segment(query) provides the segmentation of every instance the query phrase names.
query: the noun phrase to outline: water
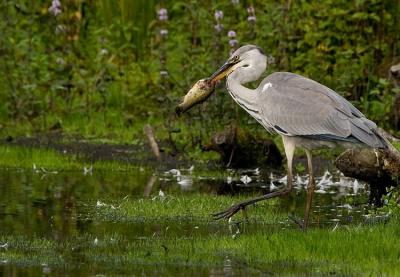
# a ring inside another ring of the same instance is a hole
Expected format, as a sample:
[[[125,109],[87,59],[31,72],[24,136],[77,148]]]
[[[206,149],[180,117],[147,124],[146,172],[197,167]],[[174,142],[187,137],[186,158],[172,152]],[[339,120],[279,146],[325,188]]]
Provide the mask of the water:
[[[295,191],[288,197],[284,197],[275,202],[275,208],[282,211],[285,219],[271,224],[250,220],[247,224],[241,223],[229,225],[207,219],[202,220],[161,218],[157,220],[146,220],[146,215],[131,220],[105,217],[101,216],[101,211],[114,209],[129,199],[153,198],[158,200],[170,197],[178,198],[190,195],[226,195],[263,193],[283,187],[286,183],[284,174],[265,172],[255,169],[236,171],[224,171],[210,174],[198,173],[189,167],[185,169],[173,169],[161,172],[153,172],[139,167],[136,171],[124,172],[109,172],[85,170],[81,172],[52,172],[40,169],[25,170],[19,169],[0,169],[0,239],[0,271],[0,276],[61,274],[84,275],[109,274],[161,275],[201,275],[224,276],[268,273],[232,257],[227,253],[215,253],[219,266],[210,266],[199,262],[195,264],[183,263],[181,259],[168,258],[168,263],[156,262],[151,245],[161,239],[166,241],[167,246],[160,244],[161,255],[167,256],[173,244],[185,240],[206,239],[212,236],[230,236],[234,239],[236,235],[257,233],[260,227],[272,230],[298,227],[286,217],[288,213],[303,216],[306,195],[305,190],[308,176],[296,176],[295,181]],[[337,173],[326,172],[317,178],[317,190],[314,196],[312,222],[313,228],[334,228],[348,224],[356,224],[364,221],[368,208],[367,202],[368,196],[365,184],[342,176]],[[35,250],[42,247],[40,239],[56,244],[36,257]],[[5,259],[7,251],[14,251],[23,255]],[[127,259],[130,249],[137,249],[138,253],[130,253],[133,258]],[[33,244],[27,246],[20,242],[28,239]],[[95,249],[93,256],[88,249]],[[37,247],[32,241],[39,240]],[[295,272],[302,272],[298,267]]]

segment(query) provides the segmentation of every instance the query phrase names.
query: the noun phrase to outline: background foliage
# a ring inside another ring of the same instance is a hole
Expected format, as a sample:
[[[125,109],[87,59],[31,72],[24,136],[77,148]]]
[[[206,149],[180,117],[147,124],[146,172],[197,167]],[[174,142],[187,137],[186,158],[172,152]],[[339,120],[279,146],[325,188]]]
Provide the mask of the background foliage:
[[[64,133],[135,143],[142,134],[143,124],[150,123],[157,128],[158,135],[164,138],[174,139],[178,146],[190,145],[195,146],[213,131],[233,121],[245,128],[264,132],[254,121],[236,106],[221,85],[210,101],[190,112],[190,116],[179,119],[174,115],[174,106],[194,82],[211,74],[229,55],[231,38],[226,35],[230,29],[236,32],[239,45],[250,43],[260,45],[270,56],[269,73],[275,71],[292,71],[314,79],[332,88],[350,100],[369,117],[383,127],[395,131],[392,108],[395,95],[400,91],[391,83],[388,73],[389,67],[400,61],[400,48],[399,1],[371,0],[346,1],[342,0],[308,1],[302,0],[206,1],[104,0],[75,0],[61,1],[61,14],[55,15],[50,12],[51,1],[2,0],[0,4],[0,102],[0,134],[18,136],[61,129]],[[224,29],[217,33],[214,14],[218,9],[224,13],[219,20]],[[162,8],[167,8],[168,20],[161,20],[157,12]],[[250,6],[254,7],[256,21],[248,20]],[[180,131],[182,135],[172,135]]]

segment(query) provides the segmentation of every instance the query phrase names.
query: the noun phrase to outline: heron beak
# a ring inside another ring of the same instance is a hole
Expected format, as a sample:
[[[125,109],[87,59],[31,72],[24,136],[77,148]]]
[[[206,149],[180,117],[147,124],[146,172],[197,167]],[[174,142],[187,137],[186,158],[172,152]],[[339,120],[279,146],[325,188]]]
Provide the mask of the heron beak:
[[[209,82],[213,84],[222,79],[226,76],[230,74],[234,69],[233,65],[234,66],[237,62],[226,62],[224,65],[208,78]]]

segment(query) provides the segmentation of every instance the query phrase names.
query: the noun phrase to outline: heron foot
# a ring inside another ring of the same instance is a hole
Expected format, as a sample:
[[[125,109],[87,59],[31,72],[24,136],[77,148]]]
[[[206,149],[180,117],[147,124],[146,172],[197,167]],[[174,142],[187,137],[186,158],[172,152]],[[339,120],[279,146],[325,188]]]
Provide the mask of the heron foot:
[[[234,205],[229,208],[219,212],[215,213],[212,214],[214,220],[227,219],[231,218],[232,216],[241,210],[245,213],[245,209],[246,205],[245,203],[239,203]]]
[[[294,215],[289,215],[288,218],[293,221],[296,225],[298,225],[299,228],[304,231],[304,230],[308,229],[307,228],[304,223],[304,220],[301,219]]]

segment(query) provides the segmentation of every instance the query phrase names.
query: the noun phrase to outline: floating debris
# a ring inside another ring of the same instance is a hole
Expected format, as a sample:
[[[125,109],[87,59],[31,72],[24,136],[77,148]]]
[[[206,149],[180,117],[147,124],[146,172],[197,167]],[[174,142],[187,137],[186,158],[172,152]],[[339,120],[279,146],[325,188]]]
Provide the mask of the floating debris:
[[[159,195],[158,196],[162,199],[164,199],[166,196],[164,192],[160,189],[159,191]]]
[[[240,181],[246,185],[252,181],[252,179],[247,175],[245,175],[241,177],[240,180]]]
[[[285,176],[278,180],[278,182],[282,183],[287,184],[287,175],[285,175]]]
[[[180,180],[177,183],[180,185],[181,189],[185,191],[190,190],[193,184],[193,180],[192,177],[188,176],[180,176]]]
[[[325,171],[325,172],[320,181],[318,182],[317,187],[322,188],[320,189],[324,189],[325,186],[332,184],[332,175],[328,172],[330,171]]]
[[[297,187],[301,187],[308,184],[308,180],[305,178],[303,181],[302,177],[297,174],[296,177],[295,184]]]
[[[270,185],[269,190],[272,191],[277,189],[278,187],[274,185],[273,181],[270,181]]]
[[[317,190],[315,190],[315,193],[321,194],[325,194],[328,192],[321,188]]]
[[[176,169],[172,169],[167,172],[169,173],[176,176],[181,176],[181,174],[180,170]]]

